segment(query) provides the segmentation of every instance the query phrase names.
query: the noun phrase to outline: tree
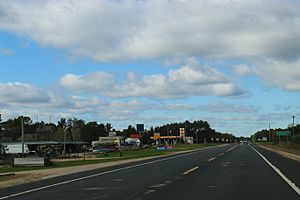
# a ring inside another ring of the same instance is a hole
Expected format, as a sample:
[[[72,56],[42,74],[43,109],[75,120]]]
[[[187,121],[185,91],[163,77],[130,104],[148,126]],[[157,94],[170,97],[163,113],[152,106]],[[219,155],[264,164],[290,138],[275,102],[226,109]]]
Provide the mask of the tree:
[[[2,124],[2,120],[1,111],[0,114],[0,143],[2,140],[2,134],[1,134],[3,130]]]
[[[112,130],[112,125],[110,123],[106,123],[105,128],[105,132],[106,130],[107,134]]]
[[[132,134],[137,134],[137,132],[135,128],[136,127],[134,127],[131,125],[129,125],[128,128],[123,130],[122,135],[122,136],[127,137],[131,136],[129,135]]]
[[[62,117],[58,122],[58,126],[61,127],[65,127],[67,124],[66,119]]]

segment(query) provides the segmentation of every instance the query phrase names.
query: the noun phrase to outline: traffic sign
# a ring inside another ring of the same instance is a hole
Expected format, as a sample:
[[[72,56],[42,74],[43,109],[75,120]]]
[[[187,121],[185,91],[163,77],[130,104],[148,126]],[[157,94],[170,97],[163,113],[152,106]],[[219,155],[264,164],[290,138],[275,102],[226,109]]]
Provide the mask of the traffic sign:
[[[290,131],[277,131],[276,134],[278,136],[290,136]]]

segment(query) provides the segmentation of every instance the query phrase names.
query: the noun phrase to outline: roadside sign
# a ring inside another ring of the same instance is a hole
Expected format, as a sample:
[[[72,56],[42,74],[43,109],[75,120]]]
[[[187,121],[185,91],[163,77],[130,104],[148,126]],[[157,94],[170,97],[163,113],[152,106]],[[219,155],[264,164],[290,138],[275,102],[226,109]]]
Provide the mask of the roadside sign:
[[[154,136],[154,140],[156,140],[160,139],[160,133],[154,133],[153,138]]]
[[[179,129],[180,131],[180,138],[184,138],[185,134],[185,128],[181,128]]]
[[[184,134],[185,130],[184,128],[180,128],[180,134]]]
[[[290,131],[277,131],[276,134],[278,136],[290,136]]]
[[[115,137],[116,136],[116,132],[109,132],[109,137]]]

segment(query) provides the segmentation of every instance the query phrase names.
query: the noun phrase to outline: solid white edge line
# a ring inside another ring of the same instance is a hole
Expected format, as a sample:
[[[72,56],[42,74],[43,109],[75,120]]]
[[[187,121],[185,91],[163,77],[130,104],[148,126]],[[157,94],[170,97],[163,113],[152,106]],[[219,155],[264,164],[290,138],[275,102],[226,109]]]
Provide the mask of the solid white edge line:
[[[294,183],[290,180],[275,166],[269,161],[259,152],[254,148],[251,145],[250,147],[267,163],[283,180],[300,196],[300,190],[296,185],[295,183]]]
[[[53,184],[40,187],[32,189],[22,192],[0,197],[0,200],[6,199],[22,195],[38,191],[53,187],[70,183],[82,180],[91,178],[108,174],[112,173],[129,169],[136,168],[141,166],[148,165],[153,163],[160,162],[173,159],[176,158],[201,152],[211,149],[211,147],[210,147],[203,149],[199,149],[193,150],[193,151],[188,153],[184,153],[170,157],[156,160],[143,163],[131,166],[119,168],[117,169],[99,173],[74,179],[69,180]]]

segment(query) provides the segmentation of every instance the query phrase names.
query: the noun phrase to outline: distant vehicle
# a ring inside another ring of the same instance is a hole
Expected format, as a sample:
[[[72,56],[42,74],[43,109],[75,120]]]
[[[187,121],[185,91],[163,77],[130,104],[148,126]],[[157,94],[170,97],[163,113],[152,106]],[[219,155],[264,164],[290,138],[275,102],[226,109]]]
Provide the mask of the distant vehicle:
[[[22,154],[22,144],[6,144],[8,145],[4,145],[5,153],[6,154]],[[28,147],[25,143],[24,145],[24,154],[29,154],[30,152]]]
[[[244,144],[248,144],[248,140],[244,140],[243,142]]]

